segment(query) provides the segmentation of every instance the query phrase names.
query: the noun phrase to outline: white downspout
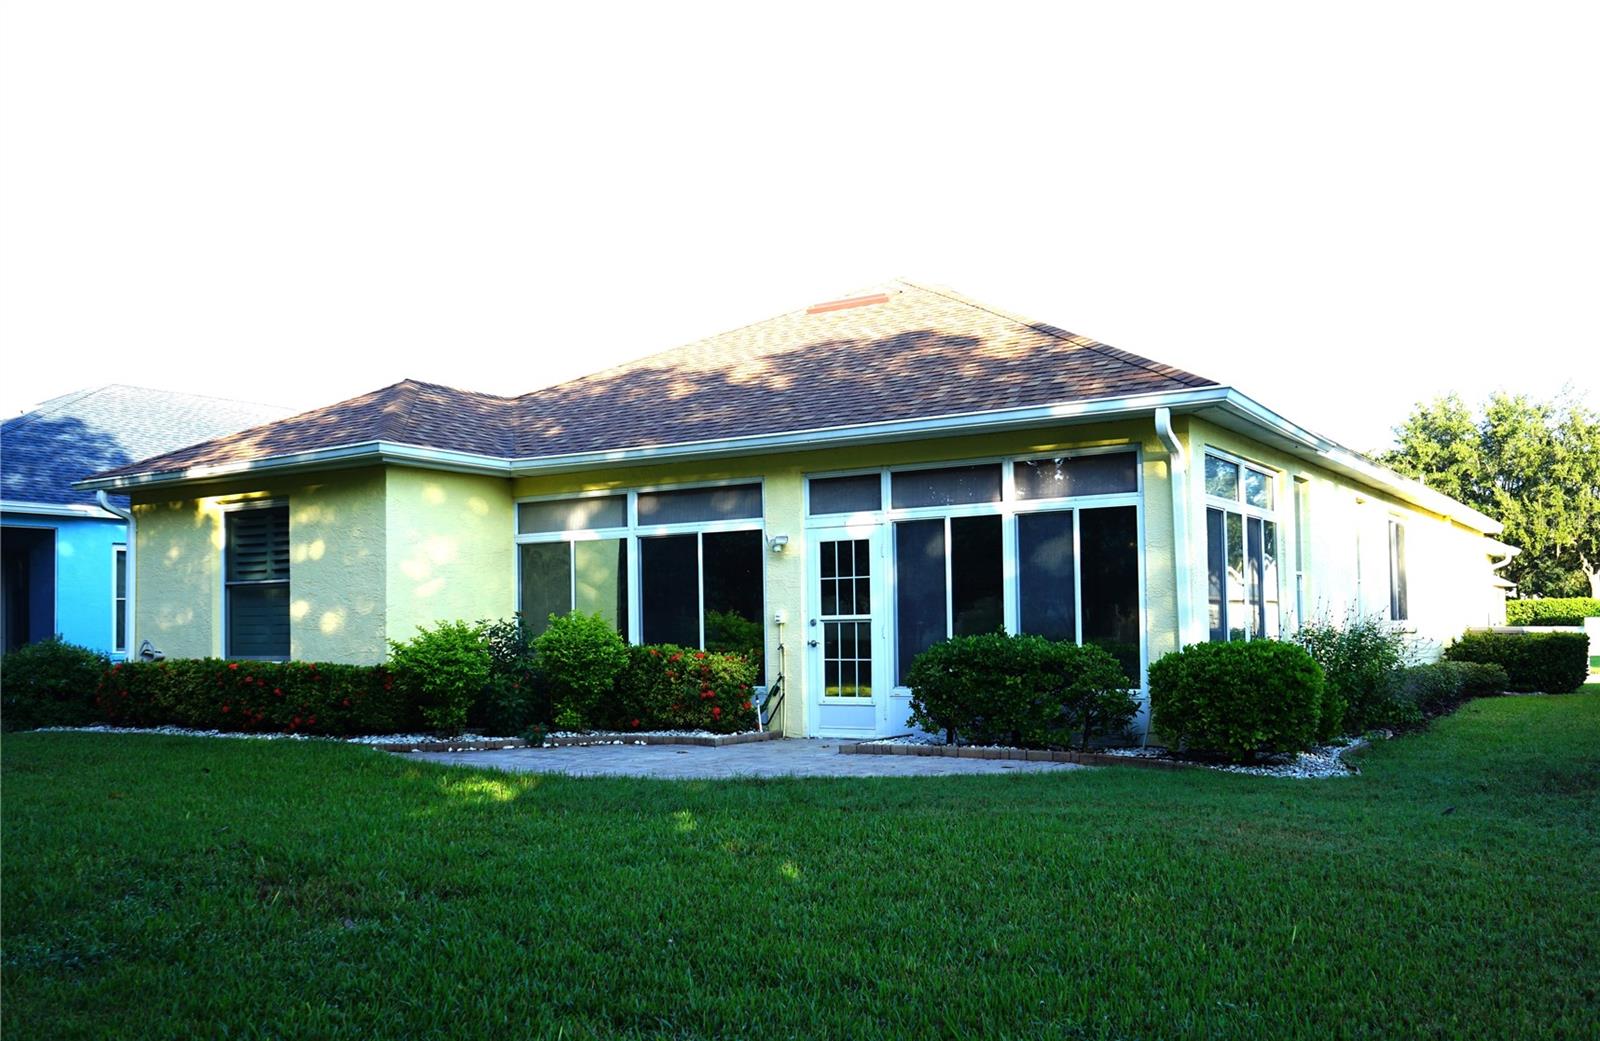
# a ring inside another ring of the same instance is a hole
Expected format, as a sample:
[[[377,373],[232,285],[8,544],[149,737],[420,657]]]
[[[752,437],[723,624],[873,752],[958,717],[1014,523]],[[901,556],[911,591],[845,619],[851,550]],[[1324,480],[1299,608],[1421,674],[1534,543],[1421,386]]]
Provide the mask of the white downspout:
[[[1192,620],[1192,591],[1190,579],[1190,545],[1188,533],[1187,486],[1187,459],[1185,450],[1172,428],[1170,408],[1163,406],[1154,410],[1155,433],[1167,451],[1171,489],[1174,568],[1176,583],[1176,608],[1178,631],[1178,643],[1180,647],[1190,641]]]
[[[123,651],[126,660],[136,660],[133,648],[137,646],[134,625],[135,614],[136,538],[136,521],[131,511],[118,506],[111,502],[106,491],[100,489],[96,494],[97,501],[101,508],[125,521],[127,528],[125,568],[127,573],[124,609],[125,640]]]

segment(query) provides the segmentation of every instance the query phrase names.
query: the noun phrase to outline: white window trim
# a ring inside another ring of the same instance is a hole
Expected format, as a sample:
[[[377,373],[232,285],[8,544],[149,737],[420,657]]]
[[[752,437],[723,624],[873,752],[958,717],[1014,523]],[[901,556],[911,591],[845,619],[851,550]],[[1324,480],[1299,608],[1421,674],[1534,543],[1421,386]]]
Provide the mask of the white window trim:
[[[293,529],[292,516],[290,526],[291,552],[290,579],[265,582],[247,582],[233,583],[228,581],[227,536],[227,523],[229,514],[254,509],[289,508],[288,499],[275,498],[271,499],[248,500],[223,504],[219,509],[221,515],[221,547],[219,553],[219,586],[221,606],[219,613],[221,624],[217,637],[217,645],[220,649],[220,657],[226,660],[292,660],[293,639],[291,610],[291,642],[290,653],[283,659],[255,658],[234,658],[229,655],[228,639],[229,625],[229,587],[233,585],[283,585],[291,590],[290,595],[292,603],[292,550]]]
[[[802,475],[802,507],[806,529],[869,525],[883,527],[886,561],[884,618],[888,637],[889,677],[897,682],[886,687],[892,695],[903,696],[909,689],[898,684],[898,561],[893,526],[896,521],[946,519],[946,607],[947,633],[951,627],[951,587],[948,519],[996,515],[1002,518],[1002,556],[1003,624],[1006,632],[1017,633],[1020,625],[1020,577],[1018,573],[1016,517],[1026,513],[1074,511],[1074,602],[1076,642],[1082,643],[1081,578],[1078,511],[1131,505],[1135,511],[1139,608],[1139,688],[1142,692],[1149,665],[1149,603],[1147,586],[1144,451],[1141,443],[1131,441],[1066,450],[1050,450],[900,465],[811,472]],[[1130,492],[1019,500],[1015,493],[1014,466],[1019,462],[1127,452],[1134,456],[1136,488]],[[911,471],[944,469],[994,464],[1001,466],[1001,499],[989,502],[938,506],[894,508],[891,504],[891,474]],[[882,481],[881,509],[844,514],[810,514],[810,481],[815,478],[865,475],[879,473]],[[816,595],[808,579],[802,598],[807,618],[813,615],[810,600]]]
[[[560,493],[515,497],[513,501],[512,530],[514,545],[537,543],[592,541],[618,539],[627,541],[628,616],[626,638],[630,644],[643,644],[642,587],[640,540],[654,537],[765,530],[766,491],[764,478],[757,476],[591,490],[577,493]],[[759,515],[754,517],[641,526],[638,522],[637,497],[641,494],[738,486],[756,485],[760,500]],[[626,526],[530,533],[518,532],[518,506],[523,503],[626,496]],[[697,539],[698,608],[699,644],[704,647],[704,591],[703,540]],[[763,539],[762,596],[762,627],[765,640],[767,605],[765,543]],[[517,562],[512,613],[519,611],[522,599],[521,561]],[[569,552],[570,585],[568,601],[575,605],[575,556]]]
[[[1202,491],[1197,530],[1202,533],[1207,580],[1209,584],[1209,543],[1207,512],[1214,508],[1224,512],[1224,537],[1226,541],[1226,513],[1240,514],[1248,568],[1248,518],[1255,518],[1274,524],[1277,548],[1278,576],[1276,596],[1279,635],[1285,631],[1283,578],[1285,570],[1282,566],[1284,525],[1282,518],[1286,475],[1282,470],[1209,445],[1203,445],[1198,475]],[[1211,494],[1206,486],[1205,460],[1208,456],[1240,466],[1237,495],[1232,499]],[[1246,500],[1244,471],[1247,467],[1267,476],[1272,493],[1272,508],[1255,506]],[[1266,638],[1253,631],[1254,616],[1247,608],[1246,640]],[[1206,634],[1209,640],[1209,585],[1202,602],[1207,621]],[[1223,604],[1223,631],[1229,632],[1227,613],[1228,598],[1224,589]],[[1246,604],[1249,596],[1248,579],[1246,575]]]

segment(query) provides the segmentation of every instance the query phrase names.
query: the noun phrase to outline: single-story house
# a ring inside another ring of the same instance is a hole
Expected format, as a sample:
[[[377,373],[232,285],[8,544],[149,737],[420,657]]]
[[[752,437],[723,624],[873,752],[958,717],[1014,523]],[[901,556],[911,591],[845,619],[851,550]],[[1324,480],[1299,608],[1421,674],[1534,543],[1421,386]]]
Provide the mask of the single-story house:
[[[134,634],[171,655],[380,662],[388,644],[433,621],[598,611],[632,641],[760,650],[766,681],[784,692],[777,716],[786,734],[858,736],[904,732],[910,695],[901,681],[914,655],[946,636],[1004,628],[1105,645],[1141,688],[1149,661],[1190,642],[1280,636],[1314,613],[1378,612],[1437,642],[1504,617],[1494,569],[1506,554],[1496,521],[1308,430],[1226,385],[940,289],[902,281],[863,295],[823,303],[559,385],[508,398],[406,380],[364,396],[100,474],[79,486],[128,494],[136,522],[138,600]]]
[[[286,408],[126,385],[106,385],[58,396],[0,424],[0,582],[3,586],[3,607],[0,611],[0,645],[7,651],[54,636],[121,658],[128,652],[129,611],[125,496],[108,496],[110,509],[100,504],[95,493],[73,489],[73,482],[100,471],[289,415]]]

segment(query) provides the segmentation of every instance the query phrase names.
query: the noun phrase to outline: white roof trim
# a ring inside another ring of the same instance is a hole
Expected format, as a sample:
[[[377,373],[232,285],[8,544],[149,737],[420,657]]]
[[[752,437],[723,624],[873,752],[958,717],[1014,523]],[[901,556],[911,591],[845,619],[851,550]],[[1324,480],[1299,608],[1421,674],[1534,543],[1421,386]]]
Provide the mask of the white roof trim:
[[[389,464],[509,477],[621,465],[797,451],[936,436],[951,436],[1137,416],[1164,406],[1179,414],[1217,408],[1290,442],[1292,453],[1412,504],[1493,536],[1502,530],[1500,523],[1420,483],[1385,469],[1336,442],[1306,430],[1232,388],[1213,386],[1029,407],[953,414],[908,420],[814,428],[788,432],[544,456],[506,458],[383,441],[363,443],[175,471],[139,473],[77,482],[74,487],[87,490],[122,490],[159,487],[255,473],[275,473]]]
[[[0,513],[11,514],[29,514],[60,517],[72,517],[90,519],[119,519],[116,515],[108,512],[95,505],[83,504],[57,504],[7,500],[0,500]]]

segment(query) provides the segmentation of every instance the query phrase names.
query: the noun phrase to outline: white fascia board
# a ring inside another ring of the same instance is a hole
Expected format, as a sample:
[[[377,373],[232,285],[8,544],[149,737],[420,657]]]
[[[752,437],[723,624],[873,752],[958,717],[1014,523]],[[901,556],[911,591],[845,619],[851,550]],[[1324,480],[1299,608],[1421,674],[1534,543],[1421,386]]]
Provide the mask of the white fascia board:
[[[82,504],[53,504],[6,500],[0,500],[0,514],[28,514],[59,517],[117,520],[117,516],[94,505]]]
[[[1300,427],[1245,395],[1230,389],[1223,407],[1236,415],[1296,443],[1301,450],[1295,454],[1312,457],[1319,463],[1369,486],[1392,494],[1404,501],[1463,524],[1487,535],[1498,535],[1504,528],[1500,522],[1416,480],[1404,477],[1371,461],[1345,446]]]
[[[510,477],[510,462],[503,458],[386,442],[366,442],[351,445],[171,471],[159,471],[80,481],[72,486],[84,490],[128,490],[215,480],[258,473],[274,475],[304,471],[352,468],[367,465],[390,464]]]

